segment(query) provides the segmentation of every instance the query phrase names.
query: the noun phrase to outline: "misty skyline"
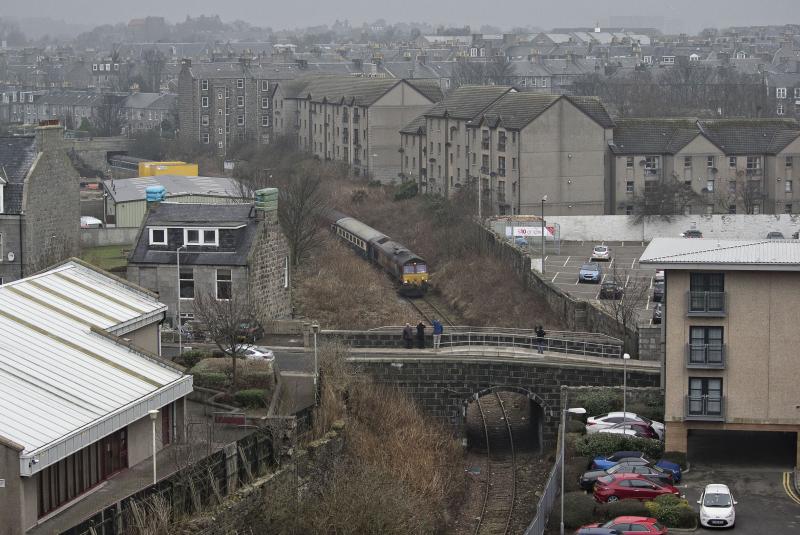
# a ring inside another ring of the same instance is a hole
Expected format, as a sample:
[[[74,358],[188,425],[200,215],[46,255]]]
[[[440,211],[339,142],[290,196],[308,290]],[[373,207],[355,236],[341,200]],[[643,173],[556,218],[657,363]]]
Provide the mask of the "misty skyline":
[[[696,32],[705,27],[717,27],[776,24],[800,22],[791,18],[797,7],[797,0],[765,0],[759,3],[748,0],[674,0],[667,5],[661,0],[571,0],[559,2],[508,0],[497,5],[503,8],[486,10],[491,4],[476,0],[406,0],[402,2],[365,2],[358,0],[343,0],[306,6],[278,1],[234,0],[222,3],[212,0],[140,0],[136,3],[102,0],[32,0],[27,2],[7,2],[0,16],[17,17],[45,17],[89,25],[125,23],[134,18],[161,16],[172,22],[184,20],[186,16],[217,15],[227,22],[238,19],[276,30],[327,24],[346,19],[355,26],[382,18],[389,23],[423,21],[436,25],[461,26],[468,24],[475,30],[485,24],[507,29],[518,26],[536,26],[546,29],[556,27],[593,26],[596,21],[606,25],[615,17],[661,17],[667,32]]]

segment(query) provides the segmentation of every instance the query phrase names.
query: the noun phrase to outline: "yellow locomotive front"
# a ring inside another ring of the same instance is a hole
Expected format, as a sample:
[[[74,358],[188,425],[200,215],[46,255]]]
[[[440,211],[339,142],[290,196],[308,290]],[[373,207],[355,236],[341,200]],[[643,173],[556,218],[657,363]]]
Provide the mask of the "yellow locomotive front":
[[[428,290],[428,272],[426,263],[418,258],[410,261],[403,264],[403,269],[401,279],[401,294],[409,296],[418,295],[422,295]]]

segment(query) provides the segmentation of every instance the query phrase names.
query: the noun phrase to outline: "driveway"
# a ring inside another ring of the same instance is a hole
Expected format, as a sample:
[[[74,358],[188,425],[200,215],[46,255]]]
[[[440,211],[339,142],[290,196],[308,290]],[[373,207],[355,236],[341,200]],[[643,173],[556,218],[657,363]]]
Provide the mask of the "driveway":
[[[796,503],[785,491],[783,481],[785,471],[779,468],[759,468],[727,466],[723,467],[693,466],[691,470],[685,474],[680,486],[692,506],[698,511],[699,507],[696,503],[705,485],[712,483],[723,483],[728,485],[738,503],[736,507],[736,523],[733,529],[737,535],[763,535],[800,533],[800,503]],[[696,533],[717,533],[720,531],[700,527]]]

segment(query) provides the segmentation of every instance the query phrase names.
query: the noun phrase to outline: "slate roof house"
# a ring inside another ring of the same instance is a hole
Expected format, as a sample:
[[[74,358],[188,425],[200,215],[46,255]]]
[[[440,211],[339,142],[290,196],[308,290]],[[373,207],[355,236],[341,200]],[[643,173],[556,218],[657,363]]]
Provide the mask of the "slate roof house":
[[[37,271],[78,252],[80,212],[79,197],[79,175],[72,165],[63,144],[63,128],[58,125],[37,126],[35,136],[13,137],[0,137],[0,283],[12,281]]]
[[[174,203],[151,203],[129,257],[127,276],[128,280],[158,293],[160,300],[169,306],[168,321],[177,325],[178,300],[180,300],[181,325],[195,320],[193,305],[195,296],[209,294],[220,301],[234,296],[249,300],[257,319],[263,324],[271,320],[290,317],[289,255],[287,243],[274,214],[256,209],[254,204],[232,204],[222,205]],[[176,260],[180,254],[180,271]]]

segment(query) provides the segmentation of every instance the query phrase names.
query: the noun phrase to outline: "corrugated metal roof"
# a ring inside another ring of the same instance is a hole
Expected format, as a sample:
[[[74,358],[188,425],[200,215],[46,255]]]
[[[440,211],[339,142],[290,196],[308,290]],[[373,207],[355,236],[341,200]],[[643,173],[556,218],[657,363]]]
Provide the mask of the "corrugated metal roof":
[[[640,258],[640,263],[658,266],[665,266],[669,269],[680,269],[682,265],[689,269],[702,265],[715,266],[728,266],[727,269],[800,271],[800,240],[722,240],[710,238],[700,239],[672,238],[656,238],[648,246]]]
[[[146,197],[146,187],[156,185],[165,186],[167,197],[182,195],[192,195],[219,196],[237,198],[241,197],[243,190],[239,186],[236,180],[224,177],[198,177],[174,175],[160,175],[158,176],[104,180],[104,187],[116,203],[131,201],[144,201]]]
[[[0,286],[0,437],[22,446],[21,469],[24,476],[33,473],[145,415],[150,408],[158,408],[191,391],[191,378],[169,363],[129,348],[108,334],[160,321],[167,308],[149,294],[73,260],[47,272]],[[22,461],[36,457],[37,463]]]

